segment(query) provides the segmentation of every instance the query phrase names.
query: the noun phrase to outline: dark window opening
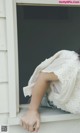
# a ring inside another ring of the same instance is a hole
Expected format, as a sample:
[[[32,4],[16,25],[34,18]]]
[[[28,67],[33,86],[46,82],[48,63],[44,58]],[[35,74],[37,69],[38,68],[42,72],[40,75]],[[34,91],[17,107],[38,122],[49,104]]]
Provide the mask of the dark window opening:
[[[51,56],[59,50],[64,49],[75,50],[79,48],[80,44],[80,8],[78,7],[60,7],[36,6],[17,6],[17,17],[18,35],[18,41],[19,59],[19,86],[20,90],[19,92],[20,100],[20,104],[27,103],[28,99],[29,98],[25,98],[23,94],[23,86],[26,86],[28,81],[34,70],[36,66],[46,58],[50,57]]]

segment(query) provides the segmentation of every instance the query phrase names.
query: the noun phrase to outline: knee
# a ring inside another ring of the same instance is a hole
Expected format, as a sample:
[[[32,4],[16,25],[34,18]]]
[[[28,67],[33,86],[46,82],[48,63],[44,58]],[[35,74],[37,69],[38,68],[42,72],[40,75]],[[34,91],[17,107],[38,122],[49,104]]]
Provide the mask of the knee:
[[[58,76],[56,75],[52,72],[48,73],[49,72],[41,72],[39,76],[39,78],[45,81],[49,82],[50,81],[54,81],[58,80]]]
[[[44,72],[40,72],[39,77],[39,79],[44,81],[47,82],[48,80],[48,73]]]

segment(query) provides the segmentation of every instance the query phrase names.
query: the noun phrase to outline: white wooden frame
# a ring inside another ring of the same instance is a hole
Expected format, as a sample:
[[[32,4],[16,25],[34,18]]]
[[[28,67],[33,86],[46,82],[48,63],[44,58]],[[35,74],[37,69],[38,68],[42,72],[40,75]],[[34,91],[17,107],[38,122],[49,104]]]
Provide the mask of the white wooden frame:
[[[7,41],[8,57],[8,75],[9,91],[9,116],[12,117],[16,117],[17,113],[18,111],[19,113],[19,72],[18,67],[19,69],[18,62],[18,47],[17,30],[17,26],[16,9],[16,4],[20,4],[35,5],[40,5],[44,6],[42,5],[51,6],[55,5],[59,6],[58,5],[61,6],[61,3],[60,5],[58,4],[58,0],[8,0],[8,1],[6,0],[6,23],[7,37]],[[80,6],[80,5],[74,5],[76,6]],[[65,6],[67,5],[62,5]],[[68,4],[67,6],[69,6]]]
[[[16,1],[14,0],[8,0],[8,1],[6,0],[6,21],[7,37],[7,41],[8,57],[8,76],[9,92],[9,113],[10,117],[16,117],[16,114],[19,110],[19,79],[18,64],[18,47],[17,43],[18,45],[17,38],[17,26],[16,11]]]
[[[56,6],[54,5],[61,6],[59,5],[63,6],[61,5],[66,6],[72,6],[70,5],[74,6],[77,5],[75,6],[80,6],[80,2],[79,4],[59,4],[59,1],[58,3],[59,0],[16,0],[17,5],[18,4],[22,4],[33,5],[42,5],[51,6],[49,5],[54,6],[52,5]],[[67,0],[65,0],[65,1],[66,1]],[[75,0],[75,1],[76,1],[77,0]]]

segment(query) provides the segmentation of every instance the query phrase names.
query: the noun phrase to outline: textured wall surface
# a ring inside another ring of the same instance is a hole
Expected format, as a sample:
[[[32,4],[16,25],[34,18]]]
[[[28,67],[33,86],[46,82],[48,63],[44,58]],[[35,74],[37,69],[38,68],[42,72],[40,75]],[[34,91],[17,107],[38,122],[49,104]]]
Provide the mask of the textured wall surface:
[[[0,0],[0,113],[4,113],[8,112],[8,75],[7,62],[7,58],[8,60],[7,55],[7,48],[6,33],[6,13],[5,4],[5,0]]]

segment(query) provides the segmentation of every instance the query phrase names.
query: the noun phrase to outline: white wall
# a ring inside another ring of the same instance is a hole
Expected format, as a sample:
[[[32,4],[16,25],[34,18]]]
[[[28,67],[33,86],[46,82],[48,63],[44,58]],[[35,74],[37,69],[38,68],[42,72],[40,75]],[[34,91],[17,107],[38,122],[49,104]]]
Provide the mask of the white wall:
[[[4,113],[8,112],[8,76],[7,61],[7,46],[6,41],[7,43],[6,38],[6,13],[5,4],[5,0],[0,0],[0,113]]]

